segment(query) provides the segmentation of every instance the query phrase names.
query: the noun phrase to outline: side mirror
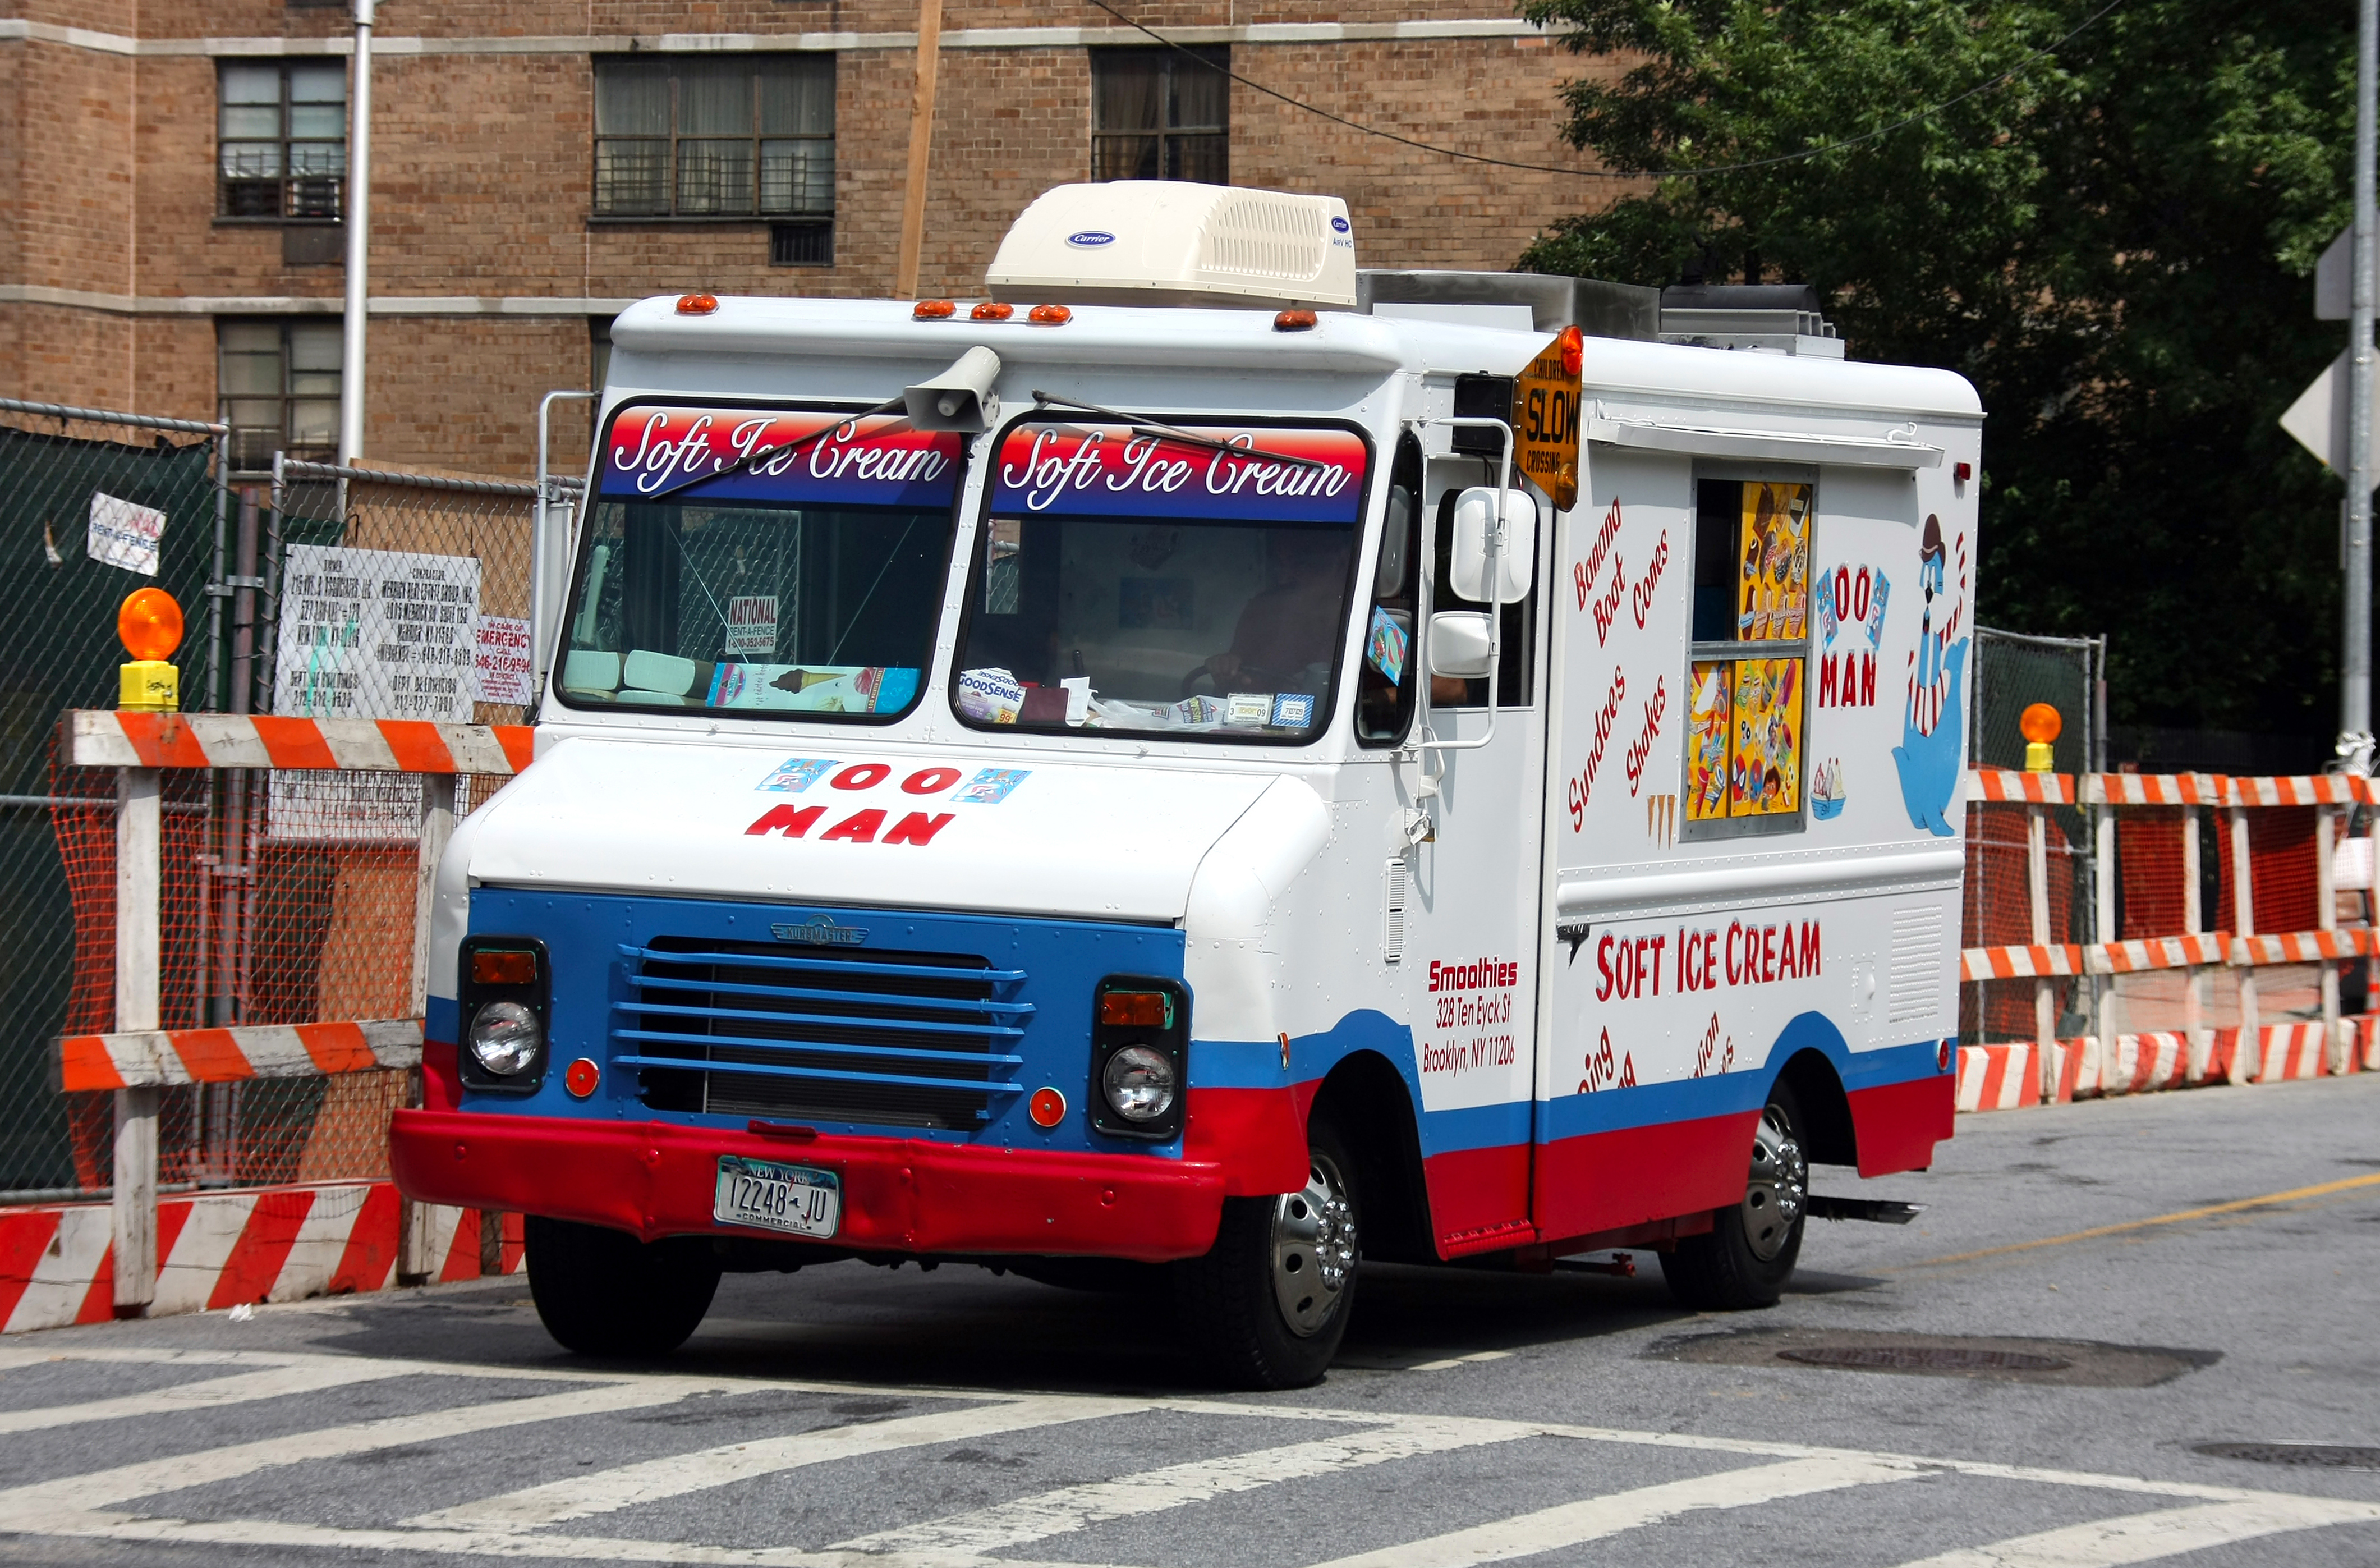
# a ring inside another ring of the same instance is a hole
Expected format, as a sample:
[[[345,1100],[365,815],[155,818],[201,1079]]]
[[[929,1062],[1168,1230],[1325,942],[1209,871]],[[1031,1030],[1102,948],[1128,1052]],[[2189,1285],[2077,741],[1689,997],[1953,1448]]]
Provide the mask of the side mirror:
[[[1433,614],[1429,621],[1428,661],[1432,675],[1466,679],[1483,678],[1490,675],[1491,636],[1488,614],[1480,612],[1443,612]]]
[[[1498,552],[1497,579],[1491,595],[1487,579],[1491,530],[1496,523],[1498,492],[1493,487],[1473,487],[1461,492],[1452,515],[1449,586],[1456,596],[1476,602],[1510,603],[1524,601],[1530,591],[1536,550],[1537,513],[1536,499],[1524,489],[1503,491],[1502,542]]]

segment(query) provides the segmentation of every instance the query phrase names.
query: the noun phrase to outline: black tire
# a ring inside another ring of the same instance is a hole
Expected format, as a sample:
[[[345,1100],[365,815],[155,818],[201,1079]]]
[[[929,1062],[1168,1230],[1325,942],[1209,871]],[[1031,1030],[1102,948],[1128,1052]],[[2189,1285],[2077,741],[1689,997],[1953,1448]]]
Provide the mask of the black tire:
[[[552,1339],[581,1356],[650,1358],[668,1355],[689,1337],[706,1315],[721,1277],[721,1264],[707,1238],[676,1236],[648,1244],[624,1233],[581,1223],[528,1216],[524,1227],[529,1285],[540,1318]]]
[[[1751,1173],[1743,1200],[1716,1213],[1713,1231],[1680,1241],[1673,1250],[1660,1255],[1665,1282],[1677,1304],[1695,1310],[1740,1310],[1775,1306],[1794,1271],[1806,1222],[1808,1163],[1802,1139],[1804,1124],[1792,1090],[1781,1081],[1772,1088],[1755,1135]]]
[[[1321,1380],[1335,1356],[1352,1314],[1360,1269],[1361,1207],[1354,1163],[1334,1127],[1318,1116],[1309,1124],[1309,1184],[1297,1194],[1225,1200],[1216,1244],[1206,1256],[1179,1264],[1178,1305],[1184,1335],[1212,1376],[1227,1388],[1262,1390],[1305,1387]]]

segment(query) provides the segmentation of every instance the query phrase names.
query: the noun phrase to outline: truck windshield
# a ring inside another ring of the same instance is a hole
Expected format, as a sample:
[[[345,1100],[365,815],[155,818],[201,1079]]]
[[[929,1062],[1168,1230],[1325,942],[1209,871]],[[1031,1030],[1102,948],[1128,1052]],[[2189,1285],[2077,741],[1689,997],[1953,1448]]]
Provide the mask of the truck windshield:
[[[679,408],[630,408],[616,417],[607,437],[604,470],[584,534],[556,686],[571,706],[747,710],[801,717],[893,717],[914,706],[929,652],[953,526],[952,499],[960,465],[956,438],[916,433],[895,419],[846,423],[789,456],[734,465],[824,429],[836,415]]]
[[[961,719],[974,725],[1099,729],[1231,740],[1300,741],[1328,722],[1361,519],[1367,450],[1359,435],[1339,429],[1208,429],[1196,432],[1238,450],[1219,452],[1119,425],[1030,423],[1011,427],[994,461],[989,508],[970,574],[965,630],[952,695]]]

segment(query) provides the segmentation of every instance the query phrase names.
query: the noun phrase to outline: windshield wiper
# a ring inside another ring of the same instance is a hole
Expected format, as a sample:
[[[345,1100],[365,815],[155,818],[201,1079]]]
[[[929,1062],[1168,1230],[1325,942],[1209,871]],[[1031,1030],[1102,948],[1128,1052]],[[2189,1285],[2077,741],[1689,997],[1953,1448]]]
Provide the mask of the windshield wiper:
[[[844,427],[883,413],[905,409],[905,397],[897,396],[874,407],[841,416],[820,430],[783,444],[756,449],[717,471],[681,482],[650,497],[639,498],[643,504],[659,504],[686,491],[745,471],[764,459],[792,455]]]
[[[1037,405],[1063,407],[1090,413],[1123,423],[1137,434],[1151,434],[1192,446],[1312,468],[1333,468],[1336,465],[1309,457],[1276,453],[1256,447],[1237,445],[1095,405],[1035,390],[1030,393]]]

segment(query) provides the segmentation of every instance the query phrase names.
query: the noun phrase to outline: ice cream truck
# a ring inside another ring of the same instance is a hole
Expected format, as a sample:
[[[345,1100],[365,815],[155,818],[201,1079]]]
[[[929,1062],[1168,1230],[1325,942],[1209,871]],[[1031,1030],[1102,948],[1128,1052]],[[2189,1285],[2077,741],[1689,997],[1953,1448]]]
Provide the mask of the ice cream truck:
[[[1925,1169],[1952,1124],[1962,760],[1981,409],[1956,374],[1853,361],[1809,318],[1777,341],[1664,342],[1655,313],[1564,279],[1357,272],[1354,221],[1329,197],[1159,182],[1057,187],[1026,207],[996,252],[981,300],[650,298],[618,317],[582,512],[546,541],[534,764],[457,826],[436,879],[423,1102],[395,1119],[394,1169],[414,1201],[522,1212],[535,1305],[561,1344],[587,1355],[662,1355],[697,1329],[722,1275],[839,1260],[978,1264],[1064,1284],[1158,1281],[1216,1377],[1244,1387],[1305,1384],[1331,1362],[1370,1259],[1538,1270],[1621,1249],[1653,1253],[1680,1302],[1721,1309],[1774,1303],[1815,1216],[1883,1217],[1893,1205],[1810,1191],[1814,1164],[1872,1175]]]

